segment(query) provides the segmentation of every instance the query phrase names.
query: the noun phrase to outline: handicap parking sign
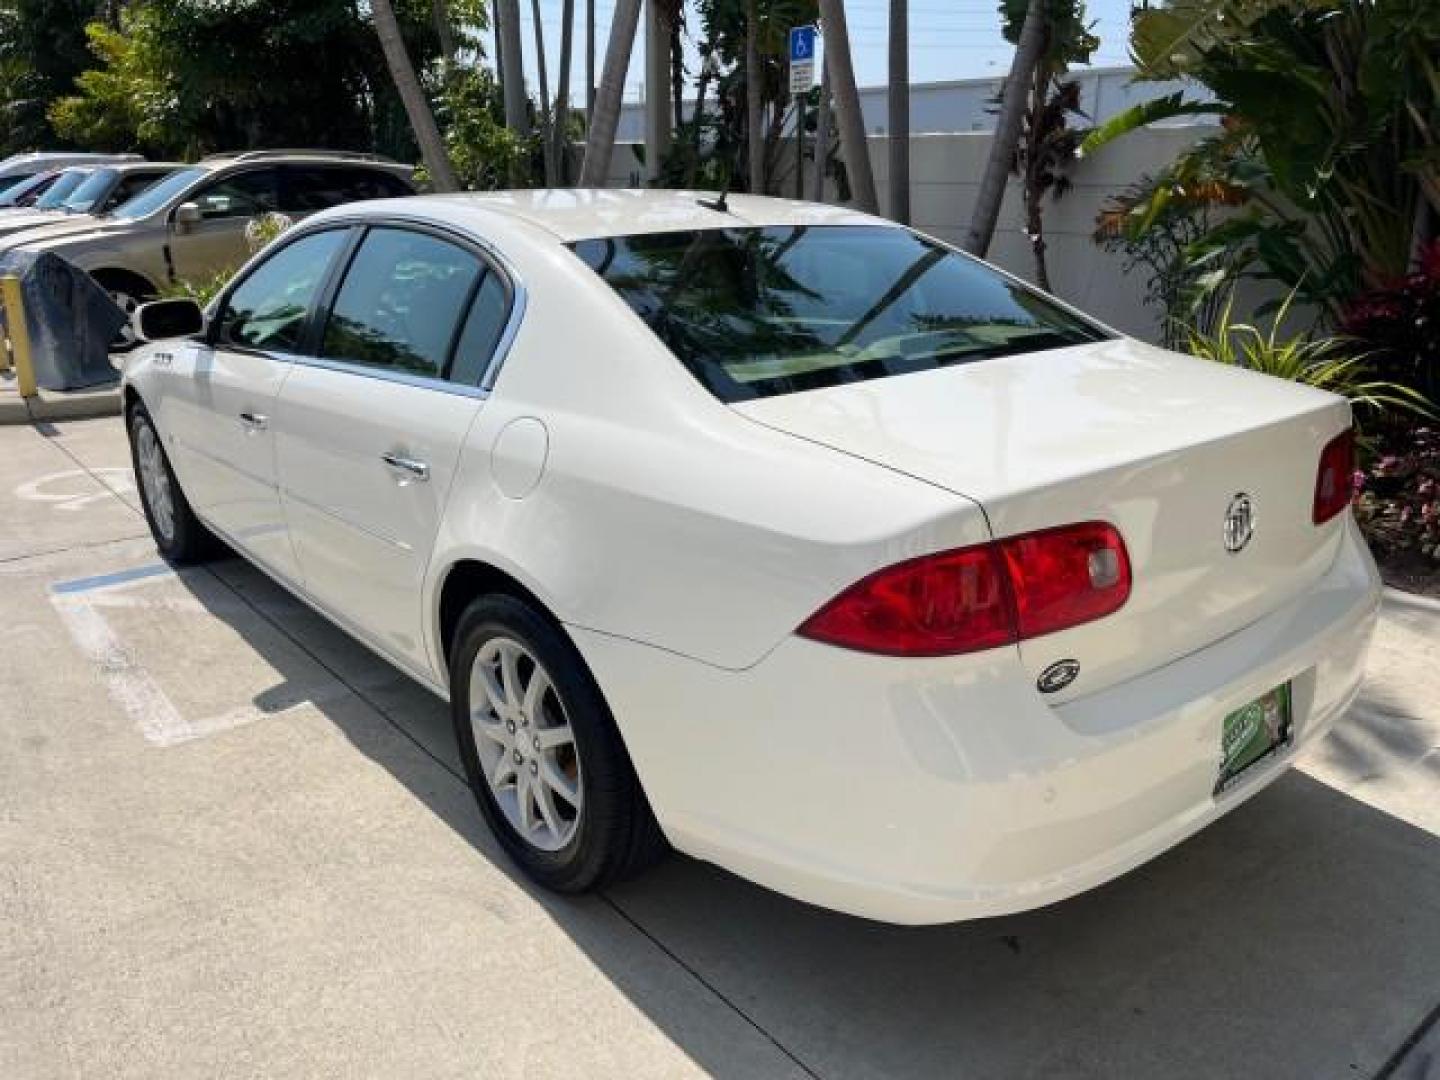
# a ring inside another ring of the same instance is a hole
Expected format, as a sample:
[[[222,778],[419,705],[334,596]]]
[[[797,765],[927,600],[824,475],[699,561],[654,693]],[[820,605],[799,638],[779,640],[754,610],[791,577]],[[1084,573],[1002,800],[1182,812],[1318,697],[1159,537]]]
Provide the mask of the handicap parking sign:
[[[789,32],[790,90],[793,95],[807,93],[814,84],[814,63],[816,30],[814,26],[792,27]]]

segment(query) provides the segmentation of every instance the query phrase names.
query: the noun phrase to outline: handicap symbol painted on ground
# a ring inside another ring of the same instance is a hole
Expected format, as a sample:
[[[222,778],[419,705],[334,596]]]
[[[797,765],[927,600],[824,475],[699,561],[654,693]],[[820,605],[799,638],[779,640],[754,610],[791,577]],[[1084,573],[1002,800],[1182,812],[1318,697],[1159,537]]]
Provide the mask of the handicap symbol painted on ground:
[[[123,467],[104,467],[91,470],[75,469],[52,473],[30,481],[15,488],[14,495],[21,499],[52,504],[55,510],[70,512],[78,511],[96,502],[103,502],[115,496],[135,492],[135,483],[131,469]],[[98,481],[101,490],[95,490],[91,481]]]

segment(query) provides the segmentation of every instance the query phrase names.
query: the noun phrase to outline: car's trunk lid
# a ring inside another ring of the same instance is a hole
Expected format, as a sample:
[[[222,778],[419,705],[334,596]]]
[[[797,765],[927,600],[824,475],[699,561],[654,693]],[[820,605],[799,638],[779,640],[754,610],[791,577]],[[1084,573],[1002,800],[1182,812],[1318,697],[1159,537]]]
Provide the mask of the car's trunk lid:
[[[1292,599],[1325,573],[1339,543],[1339,520],[1316,528],[1311,513],[1321,447],[1349,424],[1348,406],[1335,396],[1245,371],[1164,352],[1129,340],[1114,341],[1002,358],[741,403],[735,409],[758,423],[882,464],[980,502],[997,538],[1090,519],[1108,521],[1120,528],[1134,569],[1132,594],[1122,610],[1095,622],[1022,642],[1021,654],[1035,678],[1058,660],[1077,660],[1081,673],[1054,701],[1080,696],[1176,659],[1258,619]],[[1254,534],[1239,552],[1226,549],[1226,512],[1242,493],[1253,508]]]

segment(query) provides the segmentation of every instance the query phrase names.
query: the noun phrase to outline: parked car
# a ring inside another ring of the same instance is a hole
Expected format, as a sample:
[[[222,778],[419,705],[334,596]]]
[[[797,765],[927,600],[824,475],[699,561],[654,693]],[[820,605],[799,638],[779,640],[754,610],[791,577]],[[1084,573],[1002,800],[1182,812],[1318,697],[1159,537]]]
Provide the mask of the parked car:
[[[139,154],[79,153],[69,152],[32,152],[10,156],[0,161],[0,185],[13,184],[25,179],[73,165],[87,165],[92,166],[122,162],[144,160]]]
[[[0,211],[8,211],[32,206],[61,176],[60,170],[50,170],[20,179],[0,193]]]
[[[64,213],[103,216],[145,191],[155,183],[186,167],[182,162],[133,162],[101,167],[91,170],[86,180],[74,189],[57,208]]]
[[[531,191],[365,203],[319,214],[260,253],[203,315],[189,300],[145,305],[135,322],[150,344],[126,364],[123,396],[143,503],[159,551],[175,562],[203,557],[216,536],[451,704],[458,747],[481,810],[506,850],[537,882],[575,892],[639,870],[669,844],[802,900],[878,919],[918,924],[1022,911],[1093,887],[1159,854],[1261,791],[1328,730],[1357,694],[1381,589],[1349,509],[1353,444],[1347,403],[1314,389],[1164,351],[1124,337],[995,269],[894,223],[835,207],[735,195],[724,201],[683,192]]]
[[[119,164],[101,168],[79,167],[63,170],[54,183],[26,209],[0,210],[0,238],[16,236],[16,243],[24,239],[19,235],[60,223],[74,222],[78,213],[102,218],[116,207],[183,166],[178,164],[141,162]]]
[[[52,251],[89,272],[126,312],[158,293],[160,287],[180,280],[204,280],[223,270],[237,267],[249,256],[244,229],[254,217],[276,211],[298,220],[317,210],[360,199],[411,194],[410,168],[377,157],[332,151],[253,151],[213,156],[175,172],[109,212],[103,220],[80,217],[0,240],[0,253],[21,246],[30,251]]]

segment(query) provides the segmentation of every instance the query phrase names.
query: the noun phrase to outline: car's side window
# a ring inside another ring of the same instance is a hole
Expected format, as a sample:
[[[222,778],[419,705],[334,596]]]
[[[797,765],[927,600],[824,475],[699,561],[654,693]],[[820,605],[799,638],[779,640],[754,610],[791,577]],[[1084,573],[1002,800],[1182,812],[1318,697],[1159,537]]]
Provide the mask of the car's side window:
[[[250,217],[277,210],[277,175],[273,169],[263,169],[235,174],[224,178],[202,189],[192,200],[199,206],[203,219]]]
[[[395,177],[375,169],[329,166],[292,166],[285,169],[282,207],[286,212],[309,213],[350,202],[409,194],[409,189]]]
[[[331,262],[343,246],[348,234],[347,229],[332,229],[302,237],[288,244],[253,270],[230,293],[219,316],[217,340],[223,345],[287,352],[296,352],[302,345],[307,317]]]
[[[507,288],[498,275],[488,270],[475,296],[458,340],[449,376],[450,381],[471,386],[478,386],[491,361],[496,346],[504,330],[509,308]]]
[[[458,246],[423,232],[382,227],[369,230],[356,252],[333,303],[323,335],[321,353],[323,357],[414,375],[440,378],[466,302],[484,268],[480,258]]]

